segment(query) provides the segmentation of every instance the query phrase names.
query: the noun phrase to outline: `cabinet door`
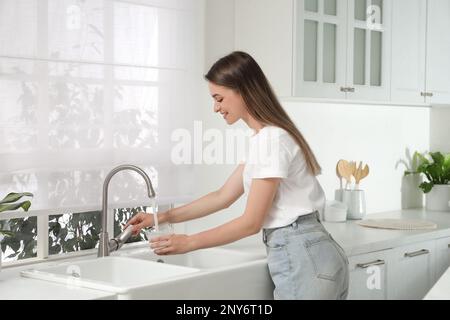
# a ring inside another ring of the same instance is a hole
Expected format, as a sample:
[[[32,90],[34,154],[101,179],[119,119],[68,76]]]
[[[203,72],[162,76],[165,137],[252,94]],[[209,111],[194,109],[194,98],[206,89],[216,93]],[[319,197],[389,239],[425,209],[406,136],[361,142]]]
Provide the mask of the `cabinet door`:
[[[392,249],[349,257],[349,266],[350,270],[348,299],[353,300],[380,300],[387,299],[388,295],[388,274],[392,268],[391,261]]]
[[[347,88],[351,89],[347,96],[348,99],[360,100],[381,100],[386,101],[390,99],[390,74],[391,30],[391,0],[348,0],[348,16],[347,21],[348,25],[347,44]]]
[[[392,4],[392,60],[391,83],[391,101],[398,102],[425,103],[425,73],[426,31],[426,0],[395,0]]]
[[[426,73],[426,92],[433,95],[427,97],[427,102],[434,104],[450,104],[450,15],[450,1],[446,0],[431,0],[427,2],[428,19],[427,20],[427,46]]]
[[[278,96],[292,96],[292,31],[293,9],[293,0],[240,0],[235,2],[235,49],[245,51],[252,55],[261,67]]]
[[[295,20],[294,27],[294,59],[293,63],[294,73],[293,85],[294,89],[294,96],[324,98],[337,98],[344,99],[347,94],[339,89],[345,85],[346,23],[347,8],[346,1],[330,0],[296,0],[294,4]]]
[[[436,271],[435,280],[437,281],[442,275],[450,266],[450,237],[446,237],[448,238],[437,239],[436,242]]]
[[[431,288],[434,283],[434,268],[435,240],[428,241],[400,247],[394,249],[393,258],[393,271],[390,280],[391,287],[389,293],[389,299],[422,299]]]

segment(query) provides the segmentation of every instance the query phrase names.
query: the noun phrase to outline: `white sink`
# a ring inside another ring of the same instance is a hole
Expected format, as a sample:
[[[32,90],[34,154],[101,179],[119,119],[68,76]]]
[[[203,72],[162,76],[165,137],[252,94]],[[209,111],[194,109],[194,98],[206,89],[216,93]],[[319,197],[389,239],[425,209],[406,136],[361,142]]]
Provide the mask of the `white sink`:
[[[116,252],[117,255],[127,257],[149,261],[162,262],[167,264],[202,269],[209,269],[233,266],[265,258],[265,254],[251,253],[221,248],[210,248],[193,251],[185,254],[173,255],[157,255],[151,252],[150,248],[139,248],[141,249],[132,250],[128,252]]]
[[[211,248],[194,251],[186,254],[161,256],[152,253],[148,247],[115,251],[109,257],[78,260],[22,271],[21,276],[26,277],[61,283],[69,287],[84,287],[114,293],[117,299],[256,299],[272,299],[273,285],[270,279],[265,254],[254,252],[247,252],[222,248]],[[163,263],[155,261],[163,260]]]
[[[138,260],[154,261],[161,260],[165,262],[160,265],[176,265],[200,269],[201,271],[154,284],[147,291],[137,292],[131,298],[136,299],[175,299],[190,300],[194,299],[211,300],[225,300],[229,299],[260,300],[273,299],[273,285],[267,268],[266,253],[246,252],[237,250],[221,248],[211,248],[194,251],[186,254],[161,256],[151,253],[150,248],[141,248],[113,253]]]
[[[199,269],[166,264],[124,257],[114,257],[110,256],[108,257],[77,261],[69,263],[61,263],[56,265],[22,271],[21,276],[32,278],[61,283],[67,286],[83,287],[122,294],[128,294],[134,290],[142,289],[156,283],[188,274],[198,272]]]

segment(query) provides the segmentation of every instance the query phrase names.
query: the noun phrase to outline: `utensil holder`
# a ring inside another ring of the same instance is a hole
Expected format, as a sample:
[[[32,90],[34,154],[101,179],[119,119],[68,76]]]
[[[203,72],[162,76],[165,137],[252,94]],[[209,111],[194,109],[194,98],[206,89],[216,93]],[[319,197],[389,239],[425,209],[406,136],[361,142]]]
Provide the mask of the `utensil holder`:
[[[335,192],[335,200],[338,201],[342,202],[343,198],[342,196],[343,194],[343,190],[345,189],[340,188],[342,189],[336,189]]]
[[[347,219],[357,220],[365,218],[366,212],[366,208],[365,195],[364,190],[343,190],[342,198],[342,202],[346,204],[348,208],[347,213]]]

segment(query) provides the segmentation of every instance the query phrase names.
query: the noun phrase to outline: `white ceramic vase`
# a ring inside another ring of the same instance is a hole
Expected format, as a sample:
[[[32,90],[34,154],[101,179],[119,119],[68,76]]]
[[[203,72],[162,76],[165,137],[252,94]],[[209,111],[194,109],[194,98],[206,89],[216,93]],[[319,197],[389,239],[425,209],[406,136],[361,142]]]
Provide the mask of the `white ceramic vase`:
[[[423,191],[418,187],[423,181],[422,175],[418,173],[414,174],[405,175],[402,177],[401,188],[401,203],[402,209],[419,208],[423,207]]]
[[[426,209],[433,211],[446,211],[450,212],[450,185],[434,185],[430,192],[426,193]]]

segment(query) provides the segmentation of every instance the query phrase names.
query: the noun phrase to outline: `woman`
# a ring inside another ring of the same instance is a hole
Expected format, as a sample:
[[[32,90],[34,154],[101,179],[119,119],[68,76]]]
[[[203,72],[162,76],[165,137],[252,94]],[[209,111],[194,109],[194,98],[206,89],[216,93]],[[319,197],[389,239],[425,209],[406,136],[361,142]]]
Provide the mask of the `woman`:
[[[205,76],[209,83],[209,91],[214,100],[214,111],[221,113],[229,126],[241,119],[256,133],[251,138],[246,159],[239,165],[220,189],[210,193],[186,205],[158,214],[159,222],[176,223],[202,217],[228,207],[244,193],[247,197],[246,209],[241,216],[215,228],[192,235],[168,235],[152,239],[151,246],[160,255],[185,253],[194,250],[223,245],[257,233],[263,228],[263,240],[266,246],[269,271],[275,287],[274,299],[346,299],[348,283],[348,261],[344,252],[324,228],[319,219],[319,211],[323,210],[325,202],[324,193],[316,177],[321,169],[312,151],[295,125],[283,109],[261,69],[251,56],[243,52],[234,52],[217,61]],[[142,228],[153,225],[153,216],[140,212],[126,224],[134,226],[133,233],[137,234]]]

